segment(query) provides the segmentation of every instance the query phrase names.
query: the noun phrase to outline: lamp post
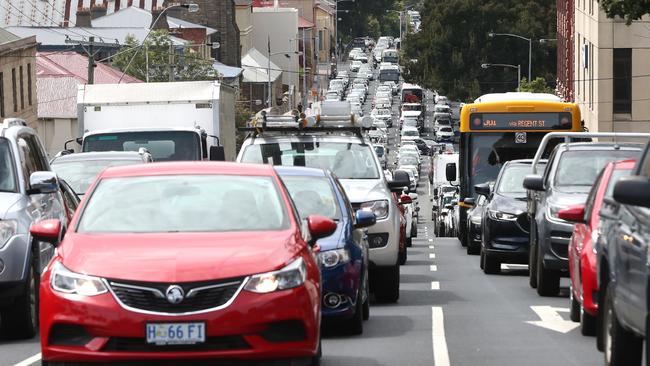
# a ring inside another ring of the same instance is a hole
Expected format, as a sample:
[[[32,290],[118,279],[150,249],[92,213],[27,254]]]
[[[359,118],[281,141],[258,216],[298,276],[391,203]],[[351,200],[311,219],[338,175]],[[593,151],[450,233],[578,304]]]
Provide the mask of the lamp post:
[[[267,104],[268,102],[268,107],[271,108],[272,106],[272,100],[271,73],[271,56],[282,54],[287,58],[291,58],[291,54],[299,55],[303,53],[297,51],[279,52],[271,53],[270,50],[270,41],[269,43],[268,62],[267,66],[268,82],[268,99]]]
[[[490,38],[494,38],[496,36],[504,36],[517,38],[525,40],[529,42],[529,47],[528,68],[528,81],[530,82],[532,79],[532,39],[515,34],[505,33],[497,33],[491,32],[487,34]]]
[[[336,16],[335,24],[335,55],[338,61],[339,55],[339,49],[338,28],[338,3],[341,2],[355,2],[355,0],[334,0],[335,4],[335,18]]]
[[[521,88],[521,65],[500,64],[496,64],[485,63],[481,64],[482,69],[487,69],[491,67],[504,67],[517,69],[518,75],[518,82],[517,91],[519,92]]]
[[[164,13],[171,9],[176,8],[183,8],[187,9],[189,13],[194,13],[199,11],[199,5],[194,3],[187,4],[177,4],[171,5],[163,9],[153,22],[151,24],[148,32],[145,37],[142,41],[143,46],[147,39],[153,30],[156,24]],[[128,70],[131,64],[139,52],[140,48],[138,48],[127,64],[123,72],[118,81],[118,85],[119,84]]]

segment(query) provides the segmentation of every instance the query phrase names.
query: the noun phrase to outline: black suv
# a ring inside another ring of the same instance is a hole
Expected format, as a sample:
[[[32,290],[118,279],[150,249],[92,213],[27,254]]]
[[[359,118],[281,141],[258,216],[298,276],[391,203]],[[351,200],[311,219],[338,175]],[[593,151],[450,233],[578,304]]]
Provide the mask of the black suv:
[[[650,278],[650,143],[646,148],[632,176],[622,178],[615,184],[613,197],[621,204],[614,210],[609,210],[608,214],[613,215],[618,219],[618,224],[614,226],[605,239],[606,249],[598,264],[599,294],[604,294],[599,299],[599,324],[598,345],[605,353],[605,364],[615,366],[641,366],[643,351],[643,341],[649,329],[650,319],[649,312],[650,304],[648,295]]]
[[[635,144],[573,142],[560,144],[552,151],[543,175],[528,175],[524,181],[524,187],[535,192],[529,195],[528,210],[530,225],[530,249],[529,253],[530,285],[542,296],[553,296],[558,294],[560,289],[560,276],[568,276],[568,246],[573,230],[573,224],[559,218],[558,213],[561,209],[574,205],[584,203],[589,192],[599,173],[606,164],[612,161],[638,158],[643,145]],[[533,166],[533,172],[537,167]]]

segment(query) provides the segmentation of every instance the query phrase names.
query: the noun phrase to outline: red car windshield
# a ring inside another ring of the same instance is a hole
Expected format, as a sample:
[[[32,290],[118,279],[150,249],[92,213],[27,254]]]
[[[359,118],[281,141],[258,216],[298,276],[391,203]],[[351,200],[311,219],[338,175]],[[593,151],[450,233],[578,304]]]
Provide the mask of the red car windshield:
[[[143,233],[188,232],[264,231],[286,229],[289,225],[287,213],[273,177],[258,176],[209,175],[167,175],[163,176],[151,176],[104,178],[92,192],[80,219],[77,231],[81,233]]]

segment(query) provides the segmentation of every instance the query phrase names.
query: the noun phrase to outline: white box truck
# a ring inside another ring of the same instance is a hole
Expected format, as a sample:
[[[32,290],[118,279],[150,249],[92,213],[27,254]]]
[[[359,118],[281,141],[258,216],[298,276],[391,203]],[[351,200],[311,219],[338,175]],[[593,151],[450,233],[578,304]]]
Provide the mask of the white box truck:
[[[146,148],[156,161],[200,160],[234,160],[236,156],[235,121],[235,89],[216,81],[192,81],[184,82],[79,85],[77,101],[79,129],[81,140],[76,139],[82,146],[81,151],[137,151],[141,148]]]

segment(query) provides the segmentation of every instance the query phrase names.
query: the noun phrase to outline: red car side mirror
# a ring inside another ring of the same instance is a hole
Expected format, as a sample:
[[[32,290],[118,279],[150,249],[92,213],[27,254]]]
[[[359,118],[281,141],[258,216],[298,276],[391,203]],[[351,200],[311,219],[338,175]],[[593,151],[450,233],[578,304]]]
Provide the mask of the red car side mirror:
[[[403,204],[410,204],[412,203],[412,199],[409,195],[405,194],[404,193],[401,197],[400,195],[400,203]]]
[[[57,245],[60,239],[61,231],[61,224],[60,220],[56,219],[50,219],[41,221],[34,224],[30,227],[30,232],[33,238],[38,241],[45,242],[55,245]]]
[[[337,229],[337,224],[332,220],[323,216],[317,215],[310,215],[307,219],[309,229],[312,241],[312,247],[318,239],[332,235]]]
[[[585,205],[578,205],[574,206],[560,210],[558,213],[558,217],[563,220],[571,222],[578,223],[584,222],[585,210]]]

